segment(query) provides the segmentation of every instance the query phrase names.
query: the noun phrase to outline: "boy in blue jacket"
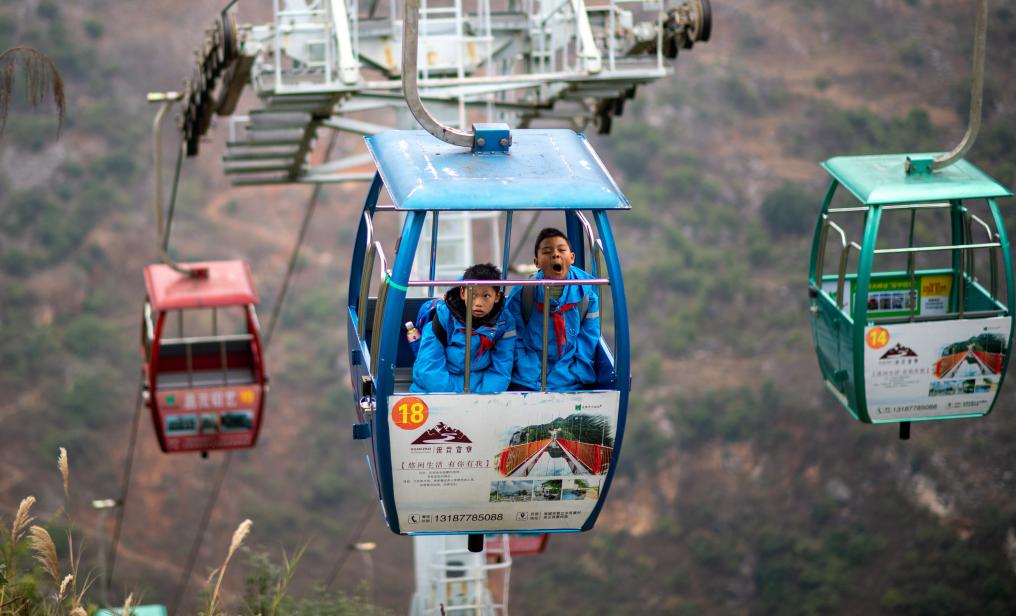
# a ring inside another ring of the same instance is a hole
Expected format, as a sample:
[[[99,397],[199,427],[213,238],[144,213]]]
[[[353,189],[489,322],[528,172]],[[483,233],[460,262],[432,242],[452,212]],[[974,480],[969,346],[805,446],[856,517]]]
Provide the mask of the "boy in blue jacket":
[[[594,384],[596,380],[594,364],[595,352],[600,336],[600,323],[597,291],[593,286],[572,285],[547,288],[550,299],[550,316],[548,325],[547,374],[547,390],[552,391],[566,391],[582,389]],[[544,289],[539,287],[515,287],[507,299],[507,310],[515,320],[518,337],[515,347],[515,364],[512,379],[513,388],[528,390],[539,390],[541,385],[541,368]],[[575,255],[564,233],[554,228],[544,228],[536,239],[534,262],[538,269],[535,279],[561,280],[593,278],[589,274],[574,266]]]
[[[419,351],[413,369],[413,382],[410,391],[422,393],[462,393],[464,389],[464,375],[466,332],[466,309],[471,310],[473,331],[471,344],[470,393],[501,393],[510,385],[516,334],[514,320],[504,309],[505,299],[500,286],[474,286],[472,306],[466,307],[467,290],[465,286],[454,287],[435,305],[433,317],[423,328]],[[501,280],[500,269],[490,264],[478,264],[465,269],[463,280]],[[441,335],[434,329],[434,323],[439,323]]]

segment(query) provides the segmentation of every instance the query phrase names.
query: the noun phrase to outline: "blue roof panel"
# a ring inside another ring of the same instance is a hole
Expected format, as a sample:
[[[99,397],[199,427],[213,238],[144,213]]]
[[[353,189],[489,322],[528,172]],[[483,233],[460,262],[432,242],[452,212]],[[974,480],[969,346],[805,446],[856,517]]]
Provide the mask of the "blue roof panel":
[[[430,211],[579,209],[586,210],[631,209],[629,203],[583,136],[566,129],[521,129],[512,131],[512,144],[509,153],[474,153],[463,148],[444,143],[423,130],[382,132],[364,139],[397,209]]]

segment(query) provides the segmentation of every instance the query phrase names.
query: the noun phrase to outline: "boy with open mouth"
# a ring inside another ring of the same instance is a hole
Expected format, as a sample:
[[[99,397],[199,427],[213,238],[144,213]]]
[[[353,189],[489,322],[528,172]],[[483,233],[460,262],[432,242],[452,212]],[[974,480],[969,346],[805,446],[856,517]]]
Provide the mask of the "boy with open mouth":
[[[598,295],[594,287],[587,285],[548,286],[545,300],[543,287],[524,286],[514,288],[508,297],[506,309],[514,318],[518,335],[515,347],[515,364],[512,376],[513,389],[539,390],[541,386],[541,360],[543,344],[543,319],[544,301],[550,301],[547,339],[547,390],[552,391],[566,391],[583,389],[595,384],[595,352],[600,336],[600,325]],[[534,264],[538,267],[535,279],[558,280],[592,279],[591,275],[573,265],[575,257],[565,234],[556,228],[544,228],[536,239]]]

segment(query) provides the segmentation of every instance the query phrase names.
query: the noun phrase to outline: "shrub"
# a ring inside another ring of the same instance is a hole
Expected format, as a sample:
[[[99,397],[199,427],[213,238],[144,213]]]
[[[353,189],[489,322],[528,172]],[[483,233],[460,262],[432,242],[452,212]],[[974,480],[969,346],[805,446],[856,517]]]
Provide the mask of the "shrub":
[[[804,235],[812,229],[819,204],[817,196],[799,184],[784,182],[781,186],[768,193],[764,199],[760,209],[760,214],[765,225],[773,236],[782,237]]]

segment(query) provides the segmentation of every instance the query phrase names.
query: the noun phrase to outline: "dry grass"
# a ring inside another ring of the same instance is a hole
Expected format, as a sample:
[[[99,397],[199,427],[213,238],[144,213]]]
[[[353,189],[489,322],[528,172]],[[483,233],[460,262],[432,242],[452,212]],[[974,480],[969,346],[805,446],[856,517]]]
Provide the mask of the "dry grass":
[[[7,118],[10,101],[14,92],[14,78],[19,64],[25,80],[26,100],[32,108],[37,108],[50,93],[58,111],[58,134],[64,118],[66,105],[63,81],[54,62],[42,52],[27,46],[17,46],[0,52],[0,134],[2,134]]]
[[[206,612],[207,616],[216,616],[216,611],[222,582],[230,561],[245,539],[248,535],[252,526],[252,521],[246,518],[237,528],[233,535],[230,546],[225,559],[220,567],[209,576],[209,581],[217,575],[217,579]]]
[[[28,496],[21,501],[12,526],[11,537],[10,541],[12,545],[17,544],[23,535],[25,529],[30,525],[34,518],[29,515],[29,511],[36,501],[35,496]]]
[[[65,448],[61,447],[59,448],[58,467],[62,477],[66,504],[69,506],[69,465],[67,452]]]
[[[59,561],[55,545],[47,529],[34,525],[30,527],[29,536],[30,545],[35,555],[35,559],[42,564],[43,567],[57,585],[61,583],[59,568]]]
[[[58,600],[62,600],[66,596],[66,592],[68,587],[70,583],[73,579],[73,575],[68,574],[64,579],[60,585],[58,596]]]
[[[51,517],[49,521],[58,520],[61,516],[66,520],[67,532],[67,555],[70,571],[61,578],[60,562],[55,543],[47,529],[42,526],[33,524],[34,518],[30,513],[37,500],[30,495],[21,501],[8,535],[0,534],[0,591],[0,616],[42,615],[69,614],[73,616],[87,616],[87,610],[83,607],[84,597],[92,582],[90,574],[83,579],[79,576],[81,553],[75,549],[73,517],[70,512],[70,472],[68,455],[64,448],[60,448],[57,463],[62,480],[65,500],[64,506]],[[17,566],[22,550],[20,545],[25,539],[33,557],[40,565],[52,582],[53,590],[47,594],[35,583],[23,585]]]

